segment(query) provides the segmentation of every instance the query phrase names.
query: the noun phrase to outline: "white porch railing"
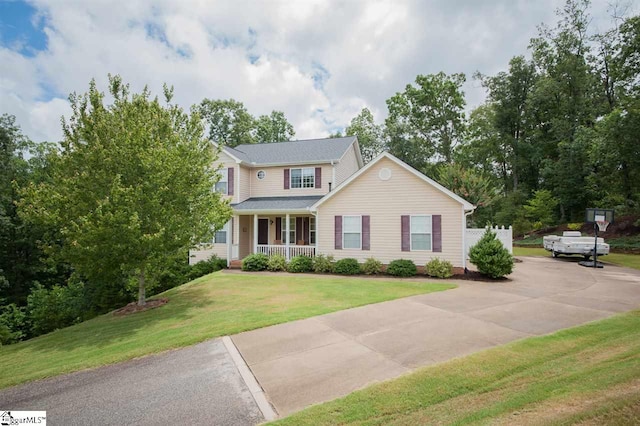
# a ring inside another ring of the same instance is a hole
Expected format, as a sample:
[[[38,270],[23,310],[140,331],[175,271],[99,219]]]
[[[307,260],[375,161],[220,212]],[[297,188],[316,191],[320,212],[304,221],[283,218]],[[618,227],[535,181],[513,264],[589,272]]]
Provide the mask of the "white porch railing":
[[[287,245],[263,245],[259,244],[257,247],[257,253],[261,253],[269,256],[276,255],[281,255],[285,257],[290,258],[302,255],[310,257],[315,257],[315,246],[305,245],[289,245],[289,256],[287,256]]]

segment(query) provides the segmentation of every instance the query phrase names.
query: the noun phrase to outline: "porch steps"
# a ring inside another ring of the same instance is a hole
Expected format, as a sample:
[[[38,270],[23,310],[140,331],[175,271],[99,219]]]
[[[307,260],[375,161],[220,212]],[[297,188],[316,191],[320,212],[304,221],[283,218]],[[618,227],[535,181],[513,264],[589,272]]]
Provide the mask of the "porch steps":
[[[242,260],[233,260],[230,262],[229,269],[241,269],[242,265]]]

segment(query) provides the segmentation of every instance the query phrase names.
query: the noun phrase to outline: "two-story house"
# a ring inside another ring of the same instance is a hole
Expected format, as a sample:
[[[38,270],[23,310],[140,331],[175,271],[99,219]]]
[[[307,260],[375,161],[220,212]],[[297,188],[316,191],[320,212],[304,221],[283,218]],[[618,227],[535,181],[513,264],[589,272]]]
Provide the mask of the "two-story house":
[[[435,257],[449,260],[457,267],[465,267],[464,240],[467,216],[475,207],[390,154],[384,153],[365,166],[361,157],[357,137],[349,137],[262,144],[251,144],[222,148],[219,158],[222,176],[215,189],[230,197],[234,217],[221,229],[216,231],[213,243],[190,253],[190,263],[206,259],[213,254],[231,261],[240,260],[252,253],[279,254],[289,258],[299,255],[314,256],[318,254],[332,255],[337,259],[351,257],[363,261],[371,256],[385,263],[398,258],[412,259],[420,266]]]

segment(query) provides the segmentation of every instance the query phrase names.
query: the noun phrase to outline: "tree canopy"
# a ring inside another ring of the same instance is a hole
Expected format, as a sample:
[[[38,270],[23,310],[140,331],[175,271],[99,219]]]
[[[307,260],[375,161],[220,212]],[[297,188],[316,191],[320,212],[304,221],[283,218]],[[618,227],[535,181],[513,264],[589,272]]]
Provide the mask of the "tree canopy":
[[[273,111],[268,115],[261,115],[257,119],[249,113],[243,103],[233,99],[221,100],[204,99],[195,109],[199,112],[208,131],[209,139],[219,144],[233,147],[243,144],[280,142],[291,140],[295,135],[294,127],[287,119],[284,113],[280,111]]]
[[[172,91],[165,87],[166,105],[162,105],[146,88],[140,94],[132,94],[119,76],[110,76],[110,93],[114,100],[109,106],[105,104],[105,95],[98,90],[93,80],[86,94],[70,96],[72,116],[63,123],[64,139],[52,162],[51,181],[29,185],[24,191],[20,206],[23,218],[29,222],[51,224],[61,231],[62,243],[55,252],[79,273],[93,282],[120,281],[122,276],[137,279],[139,292],[138,304],[145,304],[145,285],[156,265],[183,248],[192,246],[212,235],[212,226],[221,227],[231,215],[228,205],[213,188],[219,176],[213,166],[216,154],[205,137],[199,115],[186,113],[170,102]]]

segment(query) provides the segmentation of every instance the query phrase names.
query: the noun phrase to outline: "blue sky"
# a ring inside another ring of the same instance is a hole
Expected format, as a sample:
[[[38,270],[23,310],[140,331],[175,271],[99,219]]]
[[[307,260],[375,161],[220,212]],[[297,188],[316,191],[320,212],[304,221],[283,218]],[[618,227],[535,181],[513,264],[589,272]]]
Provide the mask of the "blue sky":
[[[379,123],[387,116],[385,101],[414,80],[417,74],[464,72],[467,76],[465,89],[468,111],[482,102],[485,95],[478,82],[470,78],[476,70],[489,75],[505,69],[511,56],[528,53],[527,46],[539,23],[555,24],[554,10],[563,5],[563,0],[454,0],[380,0],[358,1],[318,0],[293,1],[205,0],[32,0],[28,2],[0,0],[0,113],[13,114],[27,135],[36,141],[61,139],[60,117],[70,113],[67,97],[72,92],[84,93],[93,77],[104,91],[108,73],[121,75],[136,91],[148,84],[153,93],[161,94],[163,82],[174,86],[175,100],[187,109],[204,98],[241,100],[253,115],[267,114],[272,110],[282,110],[295,127],[297,138],[322,137],[345,127],[364,106],[369,108]],[[608,0],[594,0],[592,8],[592,32],[609,27]],[[630,13],[637,12],[637,0],[630,2]]]
[[[25,56],[33,56],[39,51],[45,50],[47,46],[47,38],[43,30],[44,26],[43,20],[39,16],[37,9],[30,5],[22,1],[6,0],[0,0],[0,45],[6,46],[10,46]]]

